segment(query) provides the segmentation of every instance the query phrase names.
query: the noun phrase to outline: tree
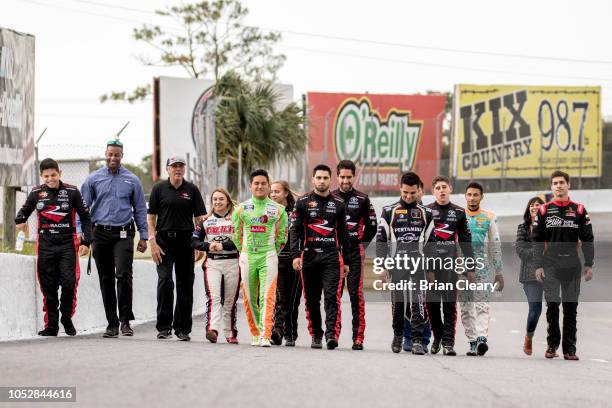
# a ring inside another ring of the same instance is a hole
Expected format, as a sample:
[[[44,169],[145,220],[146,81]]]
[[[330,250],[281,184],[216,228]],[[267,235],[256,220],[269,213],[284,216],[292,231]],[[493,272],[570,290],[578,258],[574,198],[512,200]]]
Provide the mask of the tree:
[[[242,172],[246,174],[258,167],[263,167],[280,157],[293,160],[304,153],[307,141],[303,126],[304,120],[302,108],[293,102],[279,110],[279,95],[270,83],[256,84],[249,83],[233,72],[228,72],[216,82],[214,93],[219,102],[217,106],[216,117],[217,154],[219,165],[227,160],[229,169],[228,182],[230,189],[237,188],[238,180],[239,146],[242,146]]]
[[[212,77],[216,82],[225,72],[232,71],[240,73],[246,78],[259,82],[263,80],[274,80],[278,71],[286,59],[285,55],[273,53],[273,47],[281,38],[280,33],[274,32],[265,33],[258,28],[245,25],[243,21],[248,14],[248,9],[237,0],[216,0],[169,7],[156,13],[179,25],[181,32],[164,29],[158,25],[146,24],[139,28],[134,29],[133,38],[151,46],[158,54],[155,58],[143,57],[137,58],[147,66],[170,67],[177,66],[182,67],[191,78]],[[101,96],[99,101],[116,100],[132,102],[140,100],[151,94],[151,84],[136,87],[131,94],[121,91]]]

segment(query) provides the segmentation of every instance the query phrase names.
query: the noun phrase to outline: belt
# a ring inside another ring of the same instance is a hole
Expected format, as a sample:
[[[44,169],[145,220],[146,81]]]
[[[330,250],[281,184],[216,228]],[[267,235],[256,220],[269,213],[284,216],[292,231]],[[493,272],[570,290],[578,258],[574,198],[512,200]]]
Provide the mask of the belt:
[[[95,224],[95,228],[97,228],[101,229],[105,231],[121,231],[126,230],[131,231],[134,229],[133,226],[133,222],[131,222],[123,226],[115,226],[107,225]]]
[[[157,233],[163,236],[170,238],[175,238],[179,237],[190,236],[194,232],[190,231],[157,231]]]
[[[309,252],[307,251],[312,251],[316,253],[336,253],[340,252],[340,249],[336,247],[330,247],[323,247],[319,248],[315,247],[308,247],[304,248],[304,251]]]
[[[238,258],[238,254],[237,252],[235,253],[223,254],[219,254],[209,253],[208,258],[210,260],[219,260],[232,259],[236,259]]]

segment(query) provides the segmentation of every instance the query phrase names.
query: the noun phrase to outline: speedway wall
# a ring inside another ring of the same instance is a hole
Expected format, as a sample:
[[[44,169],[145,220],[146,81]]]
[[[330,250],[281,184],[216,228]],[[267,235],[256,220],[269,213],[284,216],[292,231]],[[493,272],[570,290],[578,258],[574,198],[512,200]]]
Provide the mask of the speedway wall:
[[[36,336],[38,331],[42,329],[44,318],[42,308],[42,298],[35,272],[35,257],[0,253],[0,340],[16,340]],[[83,258],[80,262],[81,274],[78,286],[77,306],[74,323],[80,335],[104,330],[107,324],[99,286],[98,274],[92,259],[92,275],[86,273],[87,259]],[[133,310],[137,321],[151,321],[156,319],[156,299],[157,275],[155,266],[152,261],[135,260],[133,267]],[[194,287],[194,314],[201,314],[204,310],[204,290],[202,267],[197,266]],[[63,333],[62,327],[59,333]]]

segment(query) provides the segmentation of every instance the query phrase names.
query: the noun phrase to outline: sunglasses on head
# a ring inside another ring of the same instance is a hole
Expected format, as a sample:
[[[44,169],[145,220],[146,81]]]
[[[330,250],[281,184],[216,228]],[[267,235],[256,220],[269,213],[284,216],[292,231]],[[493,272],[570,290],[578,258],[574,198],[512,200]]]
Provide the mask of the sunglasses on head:
[[[123,147],[123,143],[121,141],[113,139],[114,140],[110,140],[107,142],[107,146],[112,146],[121,147],[121,148]]]

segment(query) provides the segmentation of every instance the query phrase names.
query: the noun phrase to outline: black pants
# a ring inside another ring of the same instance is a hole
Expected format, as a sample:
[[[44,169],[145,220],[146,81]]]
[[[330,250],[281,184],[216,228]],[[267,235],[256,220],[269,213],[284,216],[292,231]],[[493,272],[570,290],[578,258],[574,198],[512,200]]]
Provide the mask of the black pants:
[[[92,252],[98,272],[102,297],[109,327],[119,327],[119,322],[128,322],[135,319],[132,309],[133,277],[134,238],[135,234],[133,226],[128,229],[126,238],[121,238],[120,231],[114,231],[106,230],[97,225],[94,230],[93,248]],[[117,305],[119,313],[117,316]]]
[[[415,290],[411,291],[407,290],[397,290],[391,291],[392,305],[392,324],[394,336],[404,336],[404,328],[406,319],[411,327],[411,337],[414,342],[423,343],[424,332],[427,319],[427,314],[425,306],[425,293],[419,290],[420,280],[425,279],[423,271],[412,274],[408,271],[404,270],[399,271],[391,271],[391,283],[398,283],[405,281],[411,281],[415,283]]]
[[[77,254],[78,240],[71,235],[66,235],[65,240],[47,239],[40,237],[38,241],[37,261],[36,265],[38,278],[43,298],[44,324],[45,328],[57,331],[59,327],[59,310],[64,318],[71,318],[74,314],[76,307],[76,294],[80,272]],[[58,290],[61,286],[61,296],[58,300]]]
[[[172,237],[163,232],[158,232],[155,240],[165,253],[162,257],[162,263],[157,266],[158,279],[157,294],[157,322],[156,327],[158,331],[174,329],[175,333],[181,333],[190,334],[192,327],[193,293],[194,275],[194,251],[190,245],[191,232],[180,232]],[[176,305],[174,305],[174,292],[173,267],[175,272],[176,282]]]
[[[302,283],[299,271],[294,271],[291,258],[279,257],[275,311],[274,320],[274,331],[278,333],[286,339],[296,340],[298,336],[298,322],[297,324],[299,307],[302,291]]]
[[[435,339],[441,339],[442,345],[453,347],[455,342],[455,331],[457,316],[457,306],[456,308],[457,293],[455,288],[457,277],[456,273],[452,270],[448,271],[436,271],[436,280],[440,283],[452,283],[454,289],[450,290],[436,290],[428,291],[426,295],[426,302],[427,312],[433,334]]]
[[[326,326],[325,339],[333,338],[338,339],[341,329],[341,305],[342,283],[341,279],[342,273],[342,265],[337,251],[316,252],[311,249],[306,249],[303,255],[302,280],[303,281],[307,320],[310,334],[313,338],[322,338],[323,336],[320,301],[322,291],[324,296],[325,322]]]
[[[545,298],[547,305],[546,317],[548,325],[547,338],[548,346],[557,349],[561,343],[563,352],[564,353],[576,352],[577,313],[578,299],[580,291],[580,266],[578,266],[578,273],[576,278],[567,280],[558,279],[552,270],[545,270],[544,290]],[[562,304],[563,310],[563,333],[561,333],[559,322],[559,306]]]
[[[365,322],[365,305],[363,293],[363,276],[364,268],[363,268],[365,253],[362,245],[351,247],[348,256],[349,273],[346,277],[346,284],[348,288],[349,296],[351,304],[352,318],[352,337],[353,341],[358,341],[363,342],[366,323]]]

